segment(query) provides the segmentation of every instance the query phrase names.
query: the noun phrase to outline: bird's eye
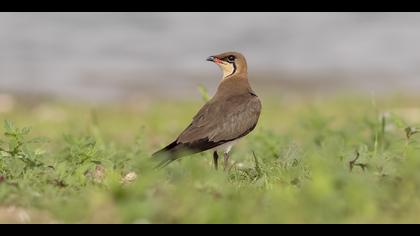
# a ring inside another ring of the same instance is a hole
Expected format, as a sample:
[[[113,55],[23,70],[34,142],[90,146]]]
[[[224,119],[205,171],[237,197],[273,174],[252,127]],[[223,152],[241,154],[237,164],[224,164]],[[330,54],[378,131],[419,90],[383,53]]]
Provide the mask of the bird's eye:
[[[235,56],[231,55],[229,57],[228,55],[228,60],[232,62],[235,60]]]

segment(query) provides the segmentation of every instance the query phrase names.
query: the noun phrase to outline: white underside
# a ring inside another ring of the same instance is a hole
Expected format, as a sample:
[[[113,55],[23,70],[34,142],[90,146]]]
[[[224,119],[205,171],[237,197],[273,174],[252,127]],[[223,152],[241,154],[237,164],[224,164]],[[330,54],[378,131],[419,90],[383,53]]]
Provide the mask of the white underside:
[[[212,151],[216,151],[225,153],[229,153],[234,144],[235,144],[240,140],[238,139],[236,140],[234,140],[223,144],[211,149]]]

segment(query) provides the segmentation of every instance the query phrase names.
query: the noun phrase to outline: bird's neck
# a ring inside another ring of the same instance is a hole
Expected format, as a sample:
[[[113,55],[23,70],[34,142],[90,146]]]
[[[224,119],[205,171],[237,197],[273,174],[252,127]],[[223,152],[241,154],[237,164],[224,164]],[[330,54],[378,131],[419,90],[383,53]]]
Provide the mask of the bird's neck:
[[[224,95],[224,96],[229,95],[242,94],[247,93],[252,90],[248,80],[247,75],[246,73],[243,73],[239,74],[233,75],[223,79],[220,83],[219,85],[215,96],[219,96]]]
[[[229,78],[236,77],[246,77],[247,79],[247,72],[246,68],[240,67],[239,68],[235,65],[233,63],[233,66],[228,66],[224,68],[222,68],[223,75],[222,80],[231,79]]]

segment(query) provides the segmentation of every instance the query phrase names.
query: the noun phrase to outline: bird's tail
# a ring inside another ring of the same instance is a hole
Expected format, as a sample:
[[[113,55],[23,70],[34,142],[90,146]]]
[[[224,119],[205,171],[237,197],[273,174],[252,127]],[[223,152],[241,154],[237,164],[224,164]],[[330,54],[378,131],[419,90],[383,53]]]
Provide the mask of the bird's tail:
[[[177,159],[177,154],[174,150],[174,149],[177,145],[177,143],[175,140],[174,142],[170,144],[164,148],[152,154],[153,161],[154,160],[160,162],[154,167],[157,168],[162,168],[166,166],[172,162]]]

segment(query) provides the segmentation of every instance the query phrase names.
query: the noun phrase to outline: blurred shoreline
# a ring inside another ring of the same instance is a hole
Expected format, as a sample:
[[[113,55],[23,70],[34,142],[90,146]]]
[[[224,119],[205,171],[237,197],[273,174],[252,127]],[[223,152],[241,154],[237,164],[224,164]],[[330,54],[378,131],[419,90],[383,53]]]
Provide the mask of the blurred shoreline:
[[[56,87],[43,87],[42,85],[29,88],[23,87],[0,87],[0,94],[8,94],[19,97],[23,97],[40,98],[52,100],[56,99],[60,100],[69,101],[73,100],[79,102],[96,102],[98,103],[129,100],[133,98],[138,99],[177,99],[181,100],[190,99],[199,99],[198,87],[203,86],[207,89],[210,96],[214,94],[220,81],[219,75],[212,78],[203,75],[178,78],[175,76],[168,76],[157,81],[153,81],[120,77],[118,82],[113,78],[99,77],[82,81],[78,84],[64,88]],[[411,96],[418,96],[418,85],[415,79],[403,82],[399,81],[386,75],[381,76],[377,74],[354,75],[333,73],[313,74],[296,74],[285,73],[279,74],[262,72],[260,73],[250,73],[249,78],[254,89],[258,94],[266,96],[275,96],[310,97],[320,95],[333,97],[337,95],[346,94],[352,94],[369,95],[373,93],[385,96],[401,93]],[[168,80],[168,85],[161,86],[165,83],[165,79]]]

